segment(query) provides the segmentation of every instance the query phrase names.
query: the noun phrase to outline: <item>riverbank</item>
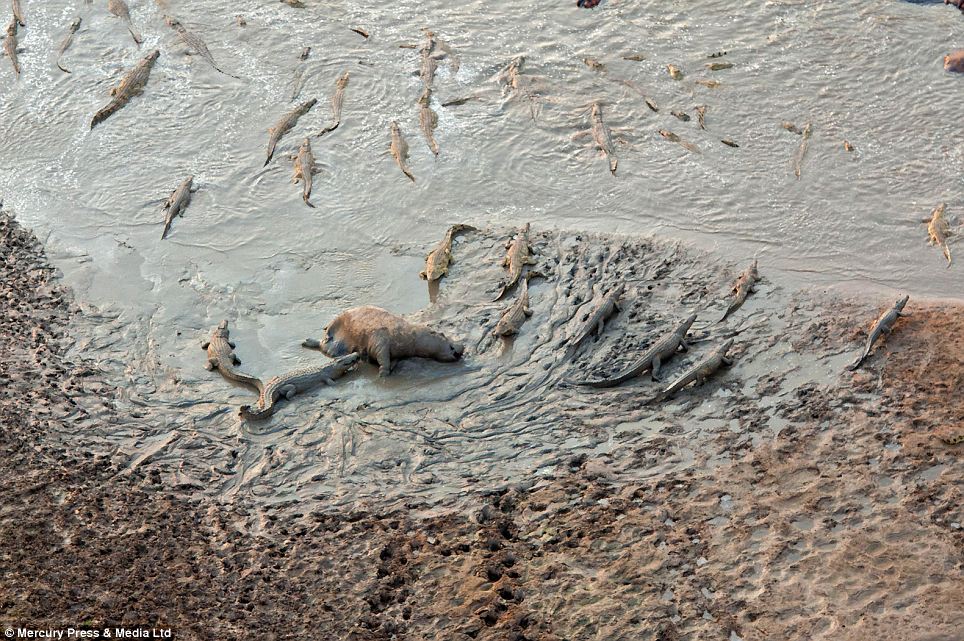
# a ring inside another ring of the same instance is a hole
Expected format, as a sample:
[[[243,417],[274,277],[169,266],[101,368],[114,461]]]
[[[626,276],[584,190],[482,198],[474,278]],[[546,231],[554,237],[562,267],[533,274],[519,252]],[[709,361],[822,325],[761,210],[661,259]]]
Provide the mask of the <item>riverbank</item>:
[[[116,411],[123,393],[89,355],[69,349],[84,337],[73,335],[80,312],[57,280],[34,236],[0,214],[2,321],[0,415],[0,574],[0,627],[141,626],[172,628],[177,639],[393,639],[902,639],[954,639],[964,625],[962,451],[955,441],[964,424],[964,316],[960,307],[908,305],[909,316],[861,371],[836,378],[795,375],[800,358],[836,358],[859,345],[867,304],[825,310],[798,301],[765,313],[780,317],[790,351],[767,359],[748,346],[738,354],[758,362],[752,390],[741,389],[731,377],[661,410],[658,431],[620,423],[608,431],[614,443],[593,453],[563,457],[498,489],[467,493],[461,510],[432,509],[413,499],[411,509],[350,506],[307,512],[250,503],[258,497],[211,500],[163,464],[130,465],[135,456],[77,446],[88,434],[132,420]],[[587,412],[612,420],[603,408],[634,393],[621,387],[575,405],[553,401],[574,420]],[[761,363],[785,363],[784,371],[760,374]],[[148,410],[136,421],[150,424]]]

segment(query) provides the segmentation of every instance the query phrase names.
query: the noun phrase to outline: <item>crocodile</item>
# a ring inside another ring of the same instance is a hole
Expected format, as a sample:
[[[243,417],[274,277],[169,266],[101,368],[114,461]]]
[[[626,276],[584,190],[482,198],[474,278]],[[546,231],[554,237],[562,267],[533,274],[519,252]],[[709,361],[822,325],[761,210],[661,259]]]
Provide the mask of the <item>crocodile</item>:
[[[12,0],[12,9],[13,15],[20,27],[26,27],[25,16],[21,5],[20,0]]]
[[[508,273],[500,292],[493,302],[500,300],[505,294],[510,289],[516,284],[522,275],[525,266],[537,263],[532,256],[532,249],[528,237],[530,224],[526,223],[513,238],[505,244],[507,251],[502,263],[503,267],[507,269]]]
[[[159,51],[155,49],[141,60],[134,68],[125,75],[117,86],[110,90],[111,100],[107,105],[96,112],[91,121],[91,129],[125,106],[132,98],[141,94],[148,81],[152,67],[159,56]]]
[[[795,123],[788,121],[784,121],[780,124],[782,128],[789,132],[800,136],[803,132]]]
[[[856,370],[869,355],[875,342],[883,336],[890,334],[897,320],[904,315],[902,312],[909,299],[907,294],[900,299],[877,319],[870,330],[865,349],[861,356],[851,365],[847,367],[851,371]]]
[[[801,176],[802,164],[807,153],[812,130],[812,123],[808,121],[801,132],[802,140],[793,160],[793,167],[795,175],[799,180]]]
[[[450,227],[443,238],[434,249],[430,252],[426,258],[425,270],[419,273],[419,277],[424,280],[431,282],[439,280],[448,273],[448,266],[453,262],[451,252],[453,236],[460,231],[472,230],[476,229],[470,225],[462,224],[455,224]]]
[[[64,54],[71,45],[75,34],[79,29],[82,22],[82,18],[78,16],[72,22],[68,28],[68,32],[62,41],[58,49],[58,55],[56,65],[60,70],[66,73],[72,73],[61,64],[61,60]]]
[[[276,402],[283,396],[289,401],[297,394],[323,384],[330,385],[353,369],[360,359],[359,353],[352,353],[336,359],[325,365],[312,366],[291,371],[280,376],[273,377],[264,384],[259,397],[257,408],[246,405],[241,406],[239,414],[244,420],[261,420],[271,417],[276,409]]]
[[[395,160],[402,172],[414,183],[416,179],[408,167],[406,162],[408,157],[408,145],[402,135],[399,127],[397,121],[392,121],[390,125],[391,137],[390,153]]]
[[[351,27],[349,29],[359,35],[366,39],[368,39],[370,36],[369,32],[361,28]]]
[[[595,58],[591,57],[587,57],[582,59],[583,63],[590,69],[596,72],[601,73],[605,73],[607,69],[606,66]]]
[[[165,15],[164,18],[165,23],[175,31],[179,39],[184,45],[193,50],[207,62],[217,71],[225,75],[238,79],[238,77],[223,70],[218,66],[213,56],[210,52],[205,42],[197,35],[186,28],[177,18]]]
[[[130,33],[133,39],[138,46],[143,42],[142,37],[135,30],[132,23],[128,6],[124,0],[108,0],[107,10],[114,15],[120,18],[125,22]]]
[[[618,163],[615,151],[610,130],[603,120],[601,104],[597,101],[592,103],[590,118],[592,137],[598,149],[604,153],[608,161],[610,171],[615,177]]]
[[[580,382],[579,385],[597,388],[604,388],[613,387],[638,376],[645,372],[650,370],[652,381],[662,380],[659,375],[662,364],[678,351],[687,351],[688,347],[685,342],[686,335],[690,328],[697,318],[697,314],[693,313],[675,326],[673,330],[665,334],[649,347],[646,352],[629,367],[613,377],[605,379]]]
[[[711,71],[718,71],[730,69],[734,66],[733,63],[725,62],[715,62],[707,64],[707,68]]]
[[[576,340],[571,344],[570,353],[574,353],[584,342],[592,336],[601,336],[604,330],[606,321],[617,312],[621,310],[619,303],[619,299],[625,290],[625,284],[619,283],[608,293],[604,297],[602,301],[586,322],[583,329]]]
[[[193,183],[193,176],[188,176],[174,191],[170,197],[165,202],[164,210],[166,213],[164,227],[161,238],[162,240],[166,238],[169,232],[174,219],[178,216],[182,216],[189,204],[191,199]]]
[[[438,117],[435,111],[430,107],[431,91],[425,88],[418,101],[419,107],[419,116],[420,126],[430,149],[436,157],[440,151],[438,145],[434,137],[434,130],[437,126],[438,122]]]
[[[3,47],[4,51],[11,61],[13,68],[18,79],[21,72],[18,56],[18,38],[17,40],[18,24],[14,18],[6,29],[6,35],[3,42]]]
[[[439,59],[448,58],[453,73],[457,73],[460,67],[460,59],[448,43],[436,37],[430,29],[423,29],[426,38],[420,49],[421,59],[421,67],[420,76],[423,82],[423,87],[427,89],[431,88]]]
[[[734,340],[729,339],[678,378],[657,397],[657,401],[670,397],[691,383],[697,386],[701,385],[722,366],[728,366],[732,365],[732,360],[726,356],[728,350],[732,347]]]
[[[731,292],[730,301],[726,310],[721,318],[716,322],[721,322],[741,307],[750,293],[755,292],[755,284],[759,279],[757,268],[759,262],[755,259],[751,265],[740,274],[732,287]]]
[[[293,183],[297,183],[299,180],[303,181],[303,199],[306,205],[312,208],[316,207],[310,201],[313,183],[313,177],[316,172],[316,165],[315,158],[312,152],[309,139],[305,138],[296,155],[293,156],[294,166]]]
[[[518,334],[526,319],[533,314],[529,306],[528,283],[528,277],[522,279],[522,285],[516,299],[503,314],[493,331],[493,335],[497,337],[506,337]]]
[[[691,116],[683,111],[679,110],[671,110],[671,115],[684,122],[687,122],[691,120]]]
[[[528,103],[531,119],[536,121],[536,100],[534,95],[531,90],[530,84],[527,78],[522,75],[522,66],[525,61],[524,56],[516,56],[498,76],[498,80],[503,86],[503,96],[511,91],[522,95]]]
[[[201,344],[202,349],[207,350],[207,361],[205,367],[210,371],[217,369],[223,376],[229,380],[253,387],[260,393],[264,386],[260,379],[235,369],[234,366],[242,363],[233,350],[237,346],[230,339],[227,320],[222,320],[212,332],[210,338]]]
[[[930,218],[923,221],[927,223],[927,229],[929,236],[929,245],[935,245],[941,249],[948,263],[949,268],[951,264],[951,255],[947,240],[948,236],[952,235],[947,219],[944,216],[946,208],[946,204],[942,203],[934,209]]]
[[[707,109],[707,105],[702,105],[695,108],[697,115],[698,124],[700,128],[705,130],[705,116]]]
[[[349,83],[350,73],[346,69],[338,78],[335,84],[336,88],[332,100],[332,123],[321,130],[317,135],[321,136],[337,129],[340,124],[344,100],[345,91]]]
[[[269,129],[269,140],[267,150],[267,156],[264,167],[270,162],[274,154],[277,145],[284,135],[293,129],[301,116],[308,112],[318,101],[314,98],[299,105],[282,117],[275,126]]]
[[[299,64],[295,70],[290,97],[292,101],[296,99],[300,93],[302,86],[302,80],[306,65],[304,64]],[[299,61],[302,63],[307,60],[311,52],[311,47],[304,47],[299,55]]]
[[[662,137],[668,141],[673,142],[694,153],[701,153],[699,148],[694,144],[687,141],[671,131],[663,129],[659,129],[658,132]]]
[[[669,74],[672,79],[678,81],[683,79],[684,75],[683,71],[680,68],[673,64],[668,64],[666,67]]]

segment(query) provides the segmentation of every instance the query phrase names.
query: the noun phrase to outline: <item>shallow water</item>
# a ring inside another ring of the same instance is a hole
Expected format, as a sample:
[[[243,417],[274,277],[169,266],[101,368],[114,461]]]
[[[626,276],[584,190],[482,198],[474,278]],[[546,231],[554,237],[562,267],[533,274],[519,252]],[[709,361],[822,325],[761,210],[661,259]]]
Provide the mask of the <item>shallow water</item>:
[[[234,493],[275,466],[292,465],[303,483],[329,468],[304,453],[334,447],[331,461],[357,450],[357,428],[335,422],[316,405],[302,405],[300,419],[266,434],[249,432],[233,418],[233,407],[249,395],[204,372],[199,341],[220,318],[229,318],[246,367],[259,375],[319,361],[297,345],[347,306],[373,303],[401,313],[416,313],[430,302],[417,272],[448,224],[458,221],[503,231],[529,220],[536,231],[558,229],[674,238],[719,257],[682,273],[721,286],[720,260],[739,263],[758,255],[765,276],[784,287],[836,285],[895,288],[922,297],[962,297],[961,267],[946,268],[919,221],[943,200],[953,220],[961,218],[963,148],[957,102],[964,78],[943,72],[941,56],[964,43],[964,18],[952,7],[895,2],[608,2],[594,11],[576,10],[571,2],[549,4],[406,1],[367,5],[312,2],[303,11],[272,2],[131,2],[133,22],[146,41],[137,49],[123,24],[96,2],[24,1],[28,25],[20,31],[22,78],[15,83],[8,61],[0,60],[0,194],[25,224],[35,229],[80,297],[105,316],[104,327],[86,345],[127,375],[131,394],[165,416],[178,437],[165,448],[207,448],[206,434],[238,460],[224,491]],[[422,27],[430,27],[457,50],[462,60],[457,74],[442,60],[433,87],[440,155],[434,159],[418,129],[419,52],[398,45],[420,43]],[[315,180],[314,210],[303,205],[287,159],[303,138],[328,124],[335,79],[346,69],[351,72],[341,127],[312,143],[322,170]],[[87,124],[119,76],[154,47],[162,51],[144,94],[92,132]],[[600,99],[618,142],[618,176],[575,134],[586,129],[591,101]],[[535,122],[524,100],[503,96],[494,76],[516,55],[526,56],[525,72],[539,98]],[[242,80],[219,74],[197,56],[188,56],[161,18],[160,3],[206,41],[219,65]],[[282,142],[272,162],[263,169],[268,128],[296,103],[315,96],[320,102]],[[200,191],[163,243],[161,202],[190,173]],[[387,153],[390,121],[397,119],[410,144],[414,185],[403,176]],[[802,140],[779,126],[785,120],[813,123],[813,135],[798,180],[790,163]],[[362,376],[363,398],[419,398],[404,381],[377,386]],[[477,275],[498,279],[498,238],[475,248]],[[69,22],[79,13],[85,20],[64,60],[69,76],[55,69],[55,50]],[[469,305],[451,297],[422,317],[446,322]],[[290,100],[300,50],[312,46],[298,99]],[[190,411],[191,436],[176,402],[202,394],[210,404]],[[660,137],[661,127],[700,147],[698,155]],[[707,55],[719,50],[733,68],[709,72]],[[104,437],[143,450],[136,430]],[[392,444],[381,442],[366,461],[379,465]],[[482,279],[455,285],[467,295],[490,284]],[[480,98],[450,109],[440,103],[476,93]],[[606,72],[591,71],[581,60],[590,55],[606,65]],[[164,442],[166,432],[153,421],[146,438]],[[707,105],[705,132],[696,124],[695,106]],[[417,471],[419,457],[411,453],[399,467]],[[685,71],[682,81],[669,78],[667,62]],[[521,461],[519,471],[538,468],[537,456]],[[660,105],[656,115],[645,104],[639,90]],[[681,123],[669,111],[686,110],[693,120]],[[456,456],[448,471],[476,461]],[[271,493],[290,497],[294,487],[274,487]],[[708,77],[721,82],[717,89],[695,83]],[[362,27],[373,35],[366,41],[348,27]],[[656,313],[671,319],[678,311],[668,307]],[[587,436],[577,447],[600,446]]]

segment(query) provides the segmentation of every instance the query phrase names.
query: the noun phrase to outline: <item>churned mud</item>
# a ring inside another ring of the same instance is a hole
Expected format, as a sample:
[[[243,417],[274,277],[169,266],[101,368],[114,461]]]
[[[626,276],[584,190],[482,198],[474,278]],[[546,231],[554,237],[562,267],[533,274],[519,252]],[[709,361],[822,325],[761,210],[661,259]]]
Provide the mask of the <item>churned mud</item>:
[[[433,303],[416,317],[467,343],[466,359],[455,365],[415,360],[404,362],[383,382],[369,365],[337,385],[286,401],[272,422],[246,426],[235,412],[251,395],[203,369],[204,353],[197,345],[211,327],[184,328],[176,348],[197,350],[197,370],[166,372],[156,354],[175,346],[127,340],[121,320],[73,305],[33,237],[3,215],[0,356],[0,574],[0,626],[167,625],[182,639],[701,639],[955,639],[964,625],[961,443],[964,420],[964,315],[956,304],[911,302],[895,333],[854,373],[844,371],[862,347],[866,328],[892,296],[857,301],[829,292],[792,293],[765,279],[739,312],[718,325],[728,284],[742,268],[664,241],[532,231],[541,279],[530,282],[532,314],[513,343],[491,340],[491,331],[514,292],[495,304],[502,247],[512,229],[467,234],[455,240],[453,264]],[[650,403],[660,388],[645,376],[608,390],[583,389],[572,382],[618,371],[671,322],[699,310],[689,351],[672,358],[663,375],[668,382],[727,336],[735,339],[733,366],[669,401]],[[627,283],[622,307],[599,337],[571,354],[569,339],[611,286]],[[260,375],[258,358],[246,359],[244,332],[232,333],[246,369]],[[402,256],[420,257],[437,239],[399,250]],[[327,318],[304,332],[316,336]]]

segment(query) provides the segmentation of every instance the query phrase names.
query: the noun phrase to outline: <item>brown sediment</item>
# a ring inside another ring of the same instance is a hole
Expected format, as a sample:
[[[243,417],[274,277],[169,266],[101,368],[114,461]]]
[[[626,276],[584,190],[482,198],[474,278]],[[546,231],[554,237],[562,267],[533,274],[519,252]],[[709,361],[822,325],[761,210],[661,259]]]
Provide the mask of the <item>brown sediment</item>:
[[[592,291],[628,282],[627,306],[575,369],[616,369],[674,313],[666,301],[713,301],[733,275],[654,242],[582,235],[560,240],[542,232],[531,235],[542,256],[559,244],[558,274],[569,274],[550,300],[547,283],[533,289],[532,341],[543,340],[512,367],[540,371],[512,377],[511,388],[531,400],[512,409],[512,398],[472,397],[491,406],[484,412],[426,403],[458,429],[432,430],[428,413],[420,423],[396,422],[395,431],[413,426],[455,456],[460,437],[485,439],[490,449],[516,437],[515,457],[527,441],[512,432],[553,424],[527,442],[530,448],[555,447],[555,454],[527,472],[487,478],[477,454],[454,462],[466,481],[456,503],[435,502],[415,490],[432,472],[414,473],[403,502],[263,501],[256,494],[211,498],[182,461],[101,446],[97,435],[138,425],[160,429],[163,415],[153,406],[132,420],[121,394],[72,347],[84,320],[50,269],[35,238],[0,213],[0,467],[4,508],[0,516],[0,627],[132,626],[171,627],[177,639],[267,638],[549,640],[576,639],[951,639],[963,626],[961,446],[947,443],[945,433],[964,424],[964,316],[954,303],[914,304],[856,374],[842,371],[863,343],[868,304],[803,294],[790,297],[768,283],[743,308],[732,369],[650,412],[638,402],[656,386],[645,381],[593,393],[560,384],[566,373],[545,372],[553,345],[592,303]],[[383,403],[351,410],[369,425],[423,411]],[[500,231],[460,251],[468,273],[489,262]],[[567,439],[591,436],[596,446],[575,451],[553,445],[557,430]],[[719,337],[701,343],[697,327],[691,352],[701,352]],[[666,366],[675,369],[699,354],[681,354]],[[493,377],[491,393],[504,394],[510,384]],[[459,292],[465,272],[452,275],[449,291]],[[460,308],[462,323],[478,321]]]

